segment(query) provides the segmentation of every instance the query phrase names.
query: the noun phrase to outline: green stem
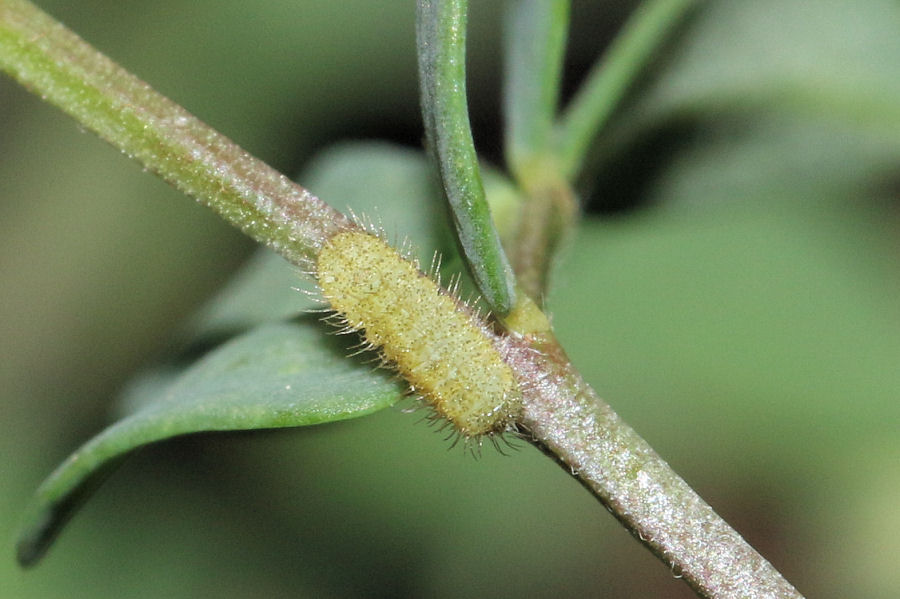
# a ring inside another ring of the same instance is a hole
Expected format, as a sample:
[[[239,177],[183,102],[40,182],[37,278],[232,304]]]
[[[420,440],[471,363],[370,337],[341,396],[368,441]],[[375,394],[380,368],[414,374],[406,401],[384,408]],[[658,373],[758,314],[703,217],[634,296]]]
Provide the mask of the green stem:
[[[570,180],[577,174],[593,140],[636,79],[638,74],[653,57],[672,31],[683,19],[690,9],[694,8],[700,0],[649,0],[640,5],[602,59],[598,61],[588,76],[586,81],[567,109],[558,127],[558,149],[563,173]]]
[[[552,144],[570,9],[569,0],[518,0],[510,3],[506,18],[505,37],[506,54],[504,96],[506,123],[505,153],[507,162],[521,189],[523,201],[516,234],[508,239],[506,247],[521,290],[540,305],[547,294],[550,269],[560,241],[576,222],[577,202],[568,182],[561,176]]]
[[[463,0],[419,0],[417,10],[417,39],[421,97],[424,122],[430,145],[436,156],[441,180],[452,214],[461,248],[478,287],[491,309],[499,316],[507,315],[515,303],[514,277],[493,222],[485,196],[468,116],[465,79],[465,51],[467,2]]]
[[[308,269],[319,248],[335,232],[353,226],[347,218],[261,161],[255,158],[100,53],[37,7],[23,0],[1,0],[0,5],[0,68],[47,101],[57,106],[104,139],[180,190],[207,205],[251,237],[270,246],[290,261]]]
[[[578,215],[578,205],[573,191],[567,182],[551,171],[546,171],[542,176],[534,178],[532,187],[526,187],[516,237],[508,243],[510,257],[521,289],[541,307],[548,292],[551,272],[558,247],[562,241],[574,228]]]
[[[532,365],[520,365],[517,371],[525,375],[524,415],[520,424],[532,435],[535,445],[556,460],[600,500],[630,532],[703,597],[722,599],[801,598],[799,592],[767,561],[703,501],[639,435],[619,418],[609,405],[601,400],[573,367],[551,335],[532,343]]]
[[[504,112],[506,121],[504,149],[508,166],[520,184],[527,179],[534,169],[541,170],[540,163],[550,156],[551,132],[556,115],[570,10],[570,0],[518,0],[510,3],[506,18],[504,36],[506,51],[504,92]]]

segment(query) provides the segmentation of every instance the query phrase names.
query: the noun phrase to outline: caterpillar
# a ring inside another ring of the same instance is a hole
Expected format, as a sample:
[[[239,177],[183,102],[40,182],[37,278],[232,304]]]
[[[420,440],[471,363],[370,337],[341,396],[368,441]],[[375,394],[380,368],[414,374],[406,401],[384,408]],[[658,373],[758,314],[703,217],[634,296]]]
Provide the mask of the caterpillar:
[[[503,432],[513,425],[521,409],[521,396],[513,371],[504,359],[504,341],[461,302],[380,237],[363,229],[339,231],[326,242],[317,255],[315,275],[323,295],[349,330],[361,331],[369,348],[380,350],[383,357],[437,413],[451,423],[463,438]]]

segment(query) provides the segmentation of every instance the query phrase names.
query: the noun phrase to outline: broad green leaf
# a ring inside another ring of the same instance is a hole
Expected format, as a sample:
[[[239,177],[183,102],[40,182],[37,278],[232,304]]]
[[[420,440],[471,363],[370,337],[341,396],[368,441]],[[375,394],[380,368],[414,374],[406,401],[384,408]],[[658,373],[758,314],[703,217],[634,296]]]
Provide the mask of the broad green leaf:
[[[456,251],[447,229],[433,171],[423,152],[384,143],[359,142],[339,145],[320,153],[296,180],[331,205],[342,211],[350,211],[382,228],[390,241],[408,240],[416,254],[425,265],[429,264],[435,251],[451,255]],[[203,309],[194,320],[189,332],[192,336],[211,337],[233,333],[264,322],[273,322],[293,317],[319,305],[311,296],[298,292],[297,288],[313,290],[314,286],[297,269],[269,250],[261,249],[245,266]]]
[[[435,250],[447,253],[455,250],[455,243],[451,234],[434,169],[424,152],[385,142],[366,141],[339,144],[317,155],[308,165],[298,179],[314,193],[339,210],[349,211],[381,228],[389,241],[400,244],[408,240],[419,259],[430,262]]]
[[[849,0],[829,0],[812,5],[766,0],[760,3],[709,2],[694,14],[651,82],[624,108],[599,145],[601,175],[595,197],[612,198],[638,188],[642,201],[678,211],[688,207],[706,211],[716,202],[731,210],[736,204],[858,199],[894,178],[900,155],[900,20],[900,4],[882,0],[860,3]]]
[[[700,114],[728,109],[763,108],[843,120],[896,135],[900,128],[900,38],[900,5],[890,0],[825,0],[812,6],[806,3],[764,0],[760,2],[711,2],[700,12],[672,51],[663,73],[640,99],[641,110],[653,118],[687,113]]]
[[[304,284],[299,269],[268,248],[261,248],[253,255],[216,295],[205,304],[189,325],[189,333],[193,336],[204,338],[237,333],[256,324],[286,320],[318,306],[311,296],[298,290],[310,286]]]
[[[136,411],[108,428],[71,455],[46,481],[37,492],[18,545],[18,558],[21,563],[30,564],[39,559],[79,504],[121,458],[139,447],[180,435],[204,431],[243,430],[303,426],[339,421],[364,415],[388,407],[402,396],[402,388],[388,376],[346,358],[347,349],[334,337],[323,336],[323,325],[310,319],[297,322],[266,325],[228,342],[193,365],[169,384],[157,382],[148,388],[157,390],[152,396],[145,387],[135,393],[142,397],[130,404]]]
[[[887,190],[882,186],[895,173],[900,160],[900,136],[886,135],[847,123],[784,115],[761,115],[755,118],[724,119],[710,124],[679,148],[646,189],[645,201],[658,205],[663,212],[698,215],[716,210],[727,212],[751,209],[749,205],[766,205],[774,209],[785,203],[802,203],[813,209],[828,203],[869,204]]]
[[[869,134],[896,139],[900,136],[900,40],[896,33],[900,25],[900,6],[889,0],[860,3],[849,0],[827,0],[812,7],[803,3],[768,0],[754,3],[708,2],[671,48],[656,77],[638,94],[605,140],[604,155],[613,153],[649,129],[686,119],[708,121],[735,114],[763,116],[778,113],[856,128]]]

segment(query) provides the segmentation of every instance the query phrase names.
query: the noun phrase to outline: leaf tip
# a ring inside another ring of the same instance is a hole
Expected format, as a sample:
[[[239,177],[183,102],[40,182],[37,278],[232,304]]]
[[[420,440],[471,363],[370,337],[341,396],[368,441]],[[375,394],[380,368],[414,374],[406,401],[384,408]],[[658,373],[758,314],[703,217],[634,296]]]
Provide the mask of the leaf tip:
[[[29,518],[19,533],[16,543],[16,559],[20,567],[27,568],[34,566],[41,560],[55,539],[65,519],[61,517],[60,511],[52,508],[45,508],[37,512]]]

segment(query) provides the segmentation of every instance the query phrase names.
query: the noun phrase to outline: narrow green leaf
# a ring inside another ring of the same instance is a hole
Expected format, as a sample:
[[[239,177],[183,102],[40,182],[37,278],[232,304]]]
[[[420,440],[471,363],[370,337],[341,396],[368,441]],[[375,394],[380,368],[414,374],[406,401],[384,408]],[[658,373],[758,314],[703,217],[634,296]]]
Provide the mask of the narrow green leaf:
[[[179,435],[207,431],[245,430],[302,426],[338,421],[365,415],[392,405],[402,396],[402,389],[390,376],[346,358],[347,350],[336,337],[323,337],[322,325],[313,318],[297,322],[267,325],[228,342],[189,368],[170,384],[157,381],[134,392],[138,397],[127,405],[136,411],[108,428],[71,455],[41,486],[33,499],[17,548],[18,559],[23,566],[33,564],[44,554],[62,527],[90,492],[119,460],[137,448]]]
[[[465,68],[466,0],[419,0],[417,12],[417,39],[421,97],[424,123],[430,146],[436,156],[443,187],[453,215],[458,239],[476,284],[492,310],[499,315],[507,315],[514,302],[514,277],[493,222],[484,191],[470,126],[466,101]]]
[[[504,35],[506,50],[506,63],[504,93],[504,105],[506,121],[505,136],[506,163],[519,180],[526,178],[538,161],[546,159],[550,153],[551,132],[556,115],[570,10],[570,0],[518,0],[509,4]]]
[[[558,148],[563,170],[569,179],[576,176],[591,143],[645,66],[653,57],[675,27],[700,0],[649,0],[640,5],[602,59],[596,63],[585,82],[567,109],[558,127]]]

